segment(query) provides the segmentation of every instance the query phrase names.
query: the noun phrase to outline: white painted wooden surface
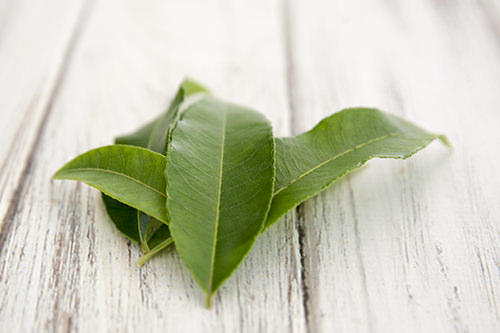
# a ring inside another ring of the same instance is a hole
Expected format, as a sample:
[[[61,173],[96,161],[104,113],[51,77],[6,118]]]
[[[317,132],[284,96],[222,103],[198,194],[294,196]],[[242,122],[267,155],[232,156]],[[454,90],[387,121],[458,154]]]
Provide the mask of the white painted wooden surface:
[[[495,0],[418,1],[256,0],[120,1],[0,0],[0,164],[0,331],[25,332],[55,331],[206,332],[500,332],[500,156],[500,4]],[[76,183],[49,180],[54,171],[70,158],[89,149],[111,143],[113,138],[160,114],[184,76],[191,76],[212,87],[216,95],[260,110],[271,119],[278,135],[296,134],[310,128],[323,117],[346,106],[374,106],[405,117],[430,130],[447,133],[455,149],[451,152],[436,142],[408,161],[376,160],[297,209],[263,235],[239,269],[217,293],[212,311],[203,308],[203,295],[175,252],[168,249],[139,270],[135,265],[140,250],[123,239],[109,223],[97,191]]]

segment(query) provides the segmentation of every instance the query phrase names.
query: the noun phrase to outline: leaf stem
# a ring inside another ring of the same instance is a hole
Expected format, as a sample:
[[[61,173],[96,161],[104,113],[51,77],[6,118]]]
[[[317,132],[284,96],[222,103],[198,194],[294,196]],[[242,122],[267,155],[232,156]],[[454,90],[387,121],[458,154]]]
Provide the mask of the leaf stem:
[[[207,292],[206,294],[205,301],[205,305],[207,309],[211,309],[212,305],[212,296],[211,292]]]
[[[137,265],[138,267],[142,267],[145,263],[155,255],[168,246],[173,243],[173,239],[174,238],[170,237],[145,254],[137,261]]]
[[[439,140],[448,147],[450,148],[454,148],[453,147],[451,144],[451,143],[447,137],[448,136],[442,135],[438,135]]]

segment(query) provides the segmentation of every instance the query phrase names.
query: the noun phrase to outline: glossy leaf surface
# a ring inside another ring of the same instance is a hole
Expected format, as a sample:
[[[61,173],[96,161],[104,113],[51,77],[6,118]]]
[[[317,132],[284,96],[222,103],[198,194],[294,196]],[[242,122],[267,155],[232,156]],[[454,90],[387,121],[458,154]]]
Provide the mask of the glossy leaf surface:
[[[115,144],[119,144],[136,146],[146,148],[149,142],[150,137],[155,125],[160,118],[160,116],[132,133],[127,135],[120,136],[115,139]]]
[[[139,232],[137,227],[136,218],[134,214],[137,214],[137,210],[114,199],[108,196],[103,193],[102,198],[107,212],[110,218],[115,226],[119,231],[123,235],[129,239],[137,243],[140,243],[140,237]]]
[[[187,98],[193,95],[203,93],[208,93],[207,89],[193,80],[185,79],[181,84],[173,100],[165,113],[133,133],[115,138],[115,144],[123,144],[137,146],[147,148],[159,153],[165,154],[167,143],[168,145],[168,136],[171,126],[177,118],[182,105]],[[158,220],[152,219],[146,214],[131,208],[109,197],[103,196],[103,200],[110,218],[120,232],[128,238],[140,244],[144,253],[170,238],[170,234],[166,225],[160,225]],[[150,241],[150,239],[157,232],[155,239]]]
[[[211,97],[206,97],[185,111],[173,131],[167,157],[168,161],[166,171],[168,200],[167,207],[170,218],[170,229],[177,249],[183,260],[207,295],[207,305],[209,305],[212,294],[240,263],[250,249],[263,226],[269,207],[273,189],[274,173],[274,141],[270,124],[261,114],[241,107],[225,103]]]
[[[150,149],[158,153],[165,154],[165,151],[168,144],[168,135],[170,127],[177,118],[180,108],[187,98],[193,95],[203,93],[209,93],[208,89],[193,80],[185,79],[181,84],[174,98],[167,109],[162,115],[130,134],[120,136],[115,139],[115,144],[123,144],[137,146]]]
[[[143,212],[136,210],[136,217],[137,227],[139,231],[139,235],[140,243],[142,249],[144,253],[150,251],[149,241],[154,234],[161,228],[169,228],[166,224]]]
[[[113,145],[92,150],[77,157],[65,165],[54,175],[54,179],[70,179],[82,181],[100,190],[107,195],[123,203],[146,213],[166,223],[167,217],[165,206],[165,185],[164,172],[166,164],[165,156],[143,148],[123,145]]]
[[[191,96],[199,93],[203,94],[208,92],[207,89],[195,82],[190,80],[185,80],[181,85],[176,95],[164,115],[156,120],[151,132],[148,143],[147,148],[159,153],[164,154],[166,153],[166,148],[168,144],[170,129],[176,120],[181,109],[182,104]]]
[[[352,170],[361,166],[373,157],[403,159],[408,158],[438,137],[447,144],[445,137],[429,133],[405,120],[392,115],[375,109],[361,108],[345,109],[324,119],[314,129],[295,137],[276,139],[276,179],[274,187],[274,196],[266,223],[266,228],[273,224],[287,212],[305,200],[317,194],[339,178]]]

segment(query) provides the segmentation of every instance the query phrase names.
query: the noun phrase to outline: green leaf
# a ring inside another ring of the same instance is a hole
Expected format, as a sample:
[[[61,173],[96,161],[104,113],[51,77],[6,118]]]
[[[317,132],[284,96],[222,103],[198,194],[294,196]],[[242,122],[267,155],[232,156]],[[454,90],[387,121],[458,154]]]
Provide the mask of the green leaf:
[[[174,98],[167,109],[163,114],[131,134],[120,136],[115,139],[115,144],[123,144],[137,146],[150,149],[158,153],[165,154],[165,151],[168,144],[168,136],[169,130],[176,119],[181,108],[188,98],[199,93],[201,95],[209,93],[209,90],[193,80],[185,79],[181,84]]]
[[[173,242],[173,240],[171,237],[169,229],[166,225],[162,223],[162,227],[159,228],[156,232],[152,233],[150,238],[148,241],[148,246],[150,247],[150,251],[152,251],[159,248],[160,246],[164,245],[165,241],[169,240],[169,241]]]
[[[152,132],[156,124],[161,117],[159,117],[154,120],[130,134],[117,137],[115,140],[115,144],[119,144],[136,146],[140,147],[147,148],[150,138]]]
[[[143,212],[136,210],[137,218],[136,216],[136,221],[138,225],[139,233],[140,244],[143,252],[145,253],[149,252],[152,247],[156,246],[155,242],[151,242],[151,238],[158,232],[158,236],[164,235],[168,234],[168,237],[170,237],[170,233],[168,231],[168,226],[164,223]],[[160,229],[166,229],[167,232],[159,232]]]
[[[111,198],[104,194],[102,196],[105,207],[111,220],[118,230],[126,237],[139,244],[143,247],[140,226],[138,229],[138,210]],[[147,148],[153,130],[156,124],[162,116],[150,122],[133,133],[126,135],[120,136],[115,139],[115,144],[128,145]],[[148,247],[146,243],[146,248]]]
[[[249,251],[262,228],[269,207],[272,194],[274,177],[274,141],[270,124],[262,115],[248,109],[222,102],[212,97],[206,97],[185,110],[173,132],[167,156],[168,161],[166,171],[168,200],[167,207],[170,218],[170,229],[178,252],[206,294],[206,304],[210,307],[211,297],[224,280],[228,278]]]
[[[310,131],[295,137],[276,139],[276,179],[274,187],[274,196],[265,227],[269,227],[279,219],[287,212],[305,200],[325,189],[336,180],[352,170],[361,166],[373,157],[404,159],[409,157],[425,147],[432,141],[437,138],[449,145],[445,137],[429,133],[418,127],[402,119],[375,109],[361,108],[351,108],[334,114],[326,118]]]
[[[209,92],[207,89],[195,82],[188,79],[188,80],[183,81],[176,95],[170,105],[167,111],[163,116],[156,120],[150,136],[147,148],[159,153],[165,154],[169,139],[169,135],[171,127],[177,119],[183,103],[191,96],[197,94],[204,95]]]
[[[77,157],[65,165],[54,175],[54,179],[70,179],[82,181],[100,190],[107,195],[127,205],[142,211],[154,217],[163,222],[167,223],[167,215],[165,205],[166,198],[164,172],[166,164],[166,160],[164,156],[143,148],[123,145],[113,145],[92,150]]]
[[[181,84],[173,100],[165,113],[133,133],[115,138],[115,143],[144,147],[159,153],[165,154],[166,147],[168,143],[168,138],[171,126],[177,118],[181,108],[188,98],[194,95],[208,93],[208,89],[190,79],[186,79]],[[140,244],[144,253],[155,247],[160,243],[164,243],[170,236],[167,226],[155,219],[151,219],[148,215],[142,212],[140,213],[126,205],[121,203],[106,196],[103,196],[103,200],[111,220],[122,234],[128,238]],[[150,239],[157,231],[156,239],[152,246]],[[112,208],[107,206],[112,204]],[[161,237],[167,237],[162,240]]]
[[[147,252],[138,260],[137,265],[140,267],[146,263],[150,259],[155,255],[173,243],[173,240],[171,236],[168,228],[162,228],[155,232],[152,236],[148,243],[150,250]]]
[[[114,199],[108,196],[103,193],[102,196],[105,206],[107,212],[113,222],[115,226],[119,231],[123,235],[129,239],[137,243],[140,243],[140,237],[139,232],[137,227],[136,218],[134,214],[137,214],[137,210]]]
[[[150,246],[148,244],[148,239],[143,237],[143,233],[141,233],[141,222],[138,218],[138,210],[111,198],[103,194],[102,196],[105,207],[111,220],[115,226],[124,236],[140,245],[143,252],[147,252]],[[117,137],[114,143],[119,144],[137,146],[146,148],[150,140],[151,134],[155,125],[161,117],[158,118],[144,126],[132,134]],[[147,225],[142,227],[147,229]],[[165,224],[164,228],[168,228]],[[149,216],[143,213],[142,214]]]

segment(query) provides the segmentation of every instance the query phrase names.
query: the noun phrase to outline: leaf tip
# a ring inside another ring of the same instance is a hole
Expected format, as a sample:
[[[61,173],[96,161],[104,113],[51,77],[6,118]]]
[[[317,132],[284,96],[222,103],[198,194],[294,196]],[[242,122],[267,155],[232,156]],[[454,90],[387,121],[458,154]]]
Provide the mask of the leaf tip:
[[[442,143],[448,147],[448,148],[453,149],[453,146],[452,146],[450,141],[449,140],[446,135],[438,135],[437,137]]]
[[[61,173],[62,169],[57,170],[53,175],[52,174],[51,180],[59,179],[63,179],[65,178],[61,177]]]
[[[203,92],[210,93],[210,90],[202,84],[191,78],[192,77],[186,76],[188,77],[185,77],[181,84],[181,87],[188,96],[197,92]]]

